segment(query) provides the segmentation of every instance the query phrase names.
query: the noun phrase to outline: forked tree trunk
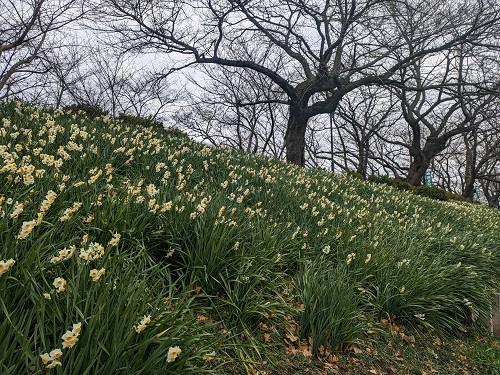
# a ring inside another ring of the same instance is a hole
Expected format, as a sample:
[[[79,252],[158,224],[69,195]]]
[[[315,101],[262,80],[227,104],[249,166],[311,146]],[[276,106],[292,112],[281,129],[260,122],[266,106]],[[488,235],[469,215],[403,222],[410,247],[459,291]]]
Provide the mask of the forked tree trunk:
[[[422,155],[417,155],[412,158],[408,173],[407,182],[414,186],[418,186],[421,184],[426,171],[430,165],[430,160],[426,160],[426,158]]]
[[[434,157],[444,150],[446,147],[446,139],[429,137],[426,141],[426,144],[422,150],[415,140],[413,142],[413,151],[410,152],[411,156],[411,160],[407,178],[407,182],[414,186],[420,185],[427,169],[429,168]]]

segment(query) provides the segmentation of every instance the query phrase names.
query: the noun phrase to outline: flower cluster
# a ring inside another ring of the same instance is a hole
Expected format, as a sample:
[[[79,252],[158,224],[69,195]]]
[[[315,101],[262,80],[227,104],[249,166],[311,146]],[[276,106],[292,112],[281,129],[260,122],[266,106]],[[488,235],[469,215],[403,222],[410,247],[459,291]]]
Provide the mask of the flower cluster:
[[[21,213],[23,212],[24,208],[24,204],[22,203],[16,202],[14,205],[14,210],[11,212],[10,217],[13,218],[18,218]]]
[[[425,314],[414,314],[414,315],[417,319],[424,320],[425,320]]]
[[[17,237],[19,239],[24,239],[28,237],[30,235],[37,223],[35,220],[30,220],[32,221],[24,221],[21,229]]]
[[[171,363],[175,361],[178,356],[180,355],[182,351],[179,346],[173,346],[175,347],[170,347],[167,354],[167,362]]]
[[[76,246],[75,247],[74,245],[68,248],[66,248],[66,247],[61,250],[59,250],[58,255],[52,257],[50,262],[54,264],[64,260],[72,257],[75,250],[76,250]]]
[[[8,272],[11,267],[15,264],[15,262],[12,258],[5,261],[6,260],[1,260],[0,263],[0,276]]]
[[[78,336],[80,335],[81,329],[81,322],[79,323],[73,324],[72,330],[68,330],[62,337],[62,347],[66,349],[66,348],[70,348],[74,346],[78,340]]]
[[[58,219],[63,222],[64,221],[66,221],[70,219],[73,213],[78,211],[82,205],[83,204],[79,202],[75,202],[71,208],[67,208],[64,212],[63,216],[62,216]]]
[[[40,225],[46,213],[53,203],[54,202],[57,195],[54,191],[50,190],[47,193],[45,198],[42,202],[40,207],[40,211],[38,214],[37,225]]]
[[[57,366],[62,366],[62,364],[58,359],[62,356],[63,352],[59,349],[54,349],[49,353],[45,353],[40,355],[42,363],[46,368],[51,369],[56,367]]]
[[[58,366],[63,366],[59,359],[63,354],[62,349],[54,349],[48,353],[44,353],[40,355],[41,360],[43,365],[48,369],[54,368]],[[62,345],[63,349],[67,349],[73,347],[76,343],[80,334],[81,330],[81,323],[73,324],[72,330],[68,330],[62,337]]]
[[[67,283],[67,282],[64,278],[58,277],[56,278],[55,278],[53,282],[53,286],[55,287],[57,292],[60,293],[65,291],[65,286]]]
[[[349,265],[356,257],[356,253],[351,253],[347,255],[346,263]]]
[[[89,275],[92,279],[95,283],[96,282],[100,280],[101,276],[105,274],[105,269],[103,268],[99,270],[95,269],[93,269],[91,270]]]
[[[214,359],[216,355],[215,351],[210,352],[212,353],[208,353],[204,354],[203,359],[207,362],[208,362]]]
[[[406,259],[404,259],[396,264],[396,267],[399,268],[403,267],[404,266],[409,266],[410,262],[410,260],[405,258]]]
[[[109,242],[109,245],[112,246],[118,246],[121,236],[119,233],[115,233],[113,237]]]
[[[105,251],[103,246],[96,242],[90,244],[88,248],[86,250],[81,248],[79,257],[84,260],[85,260],[89,263],[90,261],[99,259],[104,256]]]
[[[145,330],[146,326],[151,323],[151,316],[149,315],[145,315],[141,320],[140,324],[138,326],[134,326],[134,330],[138,333],[140,333]]]

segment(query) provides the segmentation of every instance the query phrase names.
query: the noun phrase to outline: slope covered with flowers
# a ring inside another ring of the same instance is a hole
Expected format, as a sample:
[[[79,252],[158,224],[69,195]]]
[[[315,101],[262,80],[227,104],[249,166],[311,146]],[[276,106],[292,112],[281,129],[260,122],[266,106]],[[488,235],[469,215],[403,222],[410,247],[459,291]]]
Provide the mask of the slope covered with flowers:
[[[106,118],[90,119],[81,114],[12,104],[0,104],[0,373],[44,373],[49,370],[67,374],[86,373],[183,373],[221,372],[222,356],[236,357],[250,371],[257,361],[267,360],[264,350],[270,333],[280,344],[299,347],[303,338],[313,353],[342,350],[361,341],[384,318],[419,330],[454,334],[466,332],[488,312],[493,291],[500,286],[500,215],[493,210],[463,203],[437,202],[320,170],[305,170],[266,158],[196,144],[181,135],[133,126]]]

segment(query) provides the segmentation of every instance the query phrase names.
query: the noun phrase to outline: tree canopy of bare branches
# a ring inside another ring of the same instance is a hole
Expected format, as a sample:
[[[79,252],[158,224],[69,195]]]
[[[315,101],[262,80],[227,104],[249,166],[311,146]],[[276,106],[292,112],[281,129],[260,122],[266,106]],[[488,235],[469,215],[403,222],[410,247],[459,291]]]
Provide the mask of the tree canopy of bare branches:
[[[15,95],[28,88],[22,83],[34,75],[45,73],[52,68],[44,62],[45,52],[53,46],[55,41],[52,37],[84,14],[81,8],[81,0],[0,0],[0,98]]]
[[[210,0],[180,1],[137,0],[133,1],[111,0],[108,14],[112,16],[113,30],[119,33],[124,47],[129,50],[153,50],[177,55],[180,59],[179,65],[171,70],[195,64],[214,64],[252,70],[267,77],[279,87],[288,100],[288,119],[285,140],[287,161],[304,166],[305,135],[309,119],[321,114],[335,113],[343,96],[361,86],[376,85],[405,86],[405,89],[422,90],[404,81],[395,79],[395,75],[425,57],[438,56],[444,52],[465,44],[488,44],[488,39],[499,20],[499,4],[493,0],[481,0],[448,2],[433,0],[346,0],[334,1],[270,0],[266,1],[240,0],[214,1]]]

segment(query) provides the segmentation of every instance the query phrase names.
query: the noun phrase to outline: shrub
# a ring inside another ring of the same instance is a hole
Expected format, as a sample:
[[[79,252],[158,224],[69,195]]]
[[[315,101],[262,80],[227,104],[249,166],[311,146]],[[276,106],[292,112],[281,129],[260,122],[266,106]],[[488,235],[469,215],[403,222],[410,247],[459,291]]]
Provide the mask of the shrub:
[[[142,117],[130,115],[123,113],[121,113],[117,118],[128,124],[132,125],[136,125],[148,128],[154,128],[163,130],[164,129],[163,124],[162,122],[150,117]]]
[[[362,174],[355,171],[349,170],[344,170],[343,172],[344,174],[353,178],[361,180],[365,180],[365,178]]]
[[[89,104],[83,103],[79,103],[81,104],[74,104],[63,108],[64,110],[76,112],[83,112],[89,117],[93,119],[99,117],[105,116],[108,115],[108,112],[97,106],[96,106]]]
[[[466,201],[466,198],[461,195],[455,193],[449,192],[446,193],[448,199],[450,200],[461,201]]]
[[[448,193],[443,189],[433,186],[422,185],[415,188],[415,194],[418,195],[434,199],[443,201],[447,201],[448,199]]]
[[[180,138],[190,139],[187,133],[184,132],[172,126],[169,126],[166,130],[170,136],[171,135]]]
[[[415,188],[414,186],[403,180],[398,178],[394,178],[387,176],[382,176],[372,175],[368,177],[368,180],[375,183],[383,183],[393,187],[400,190],[409,191],[413,192]]]

